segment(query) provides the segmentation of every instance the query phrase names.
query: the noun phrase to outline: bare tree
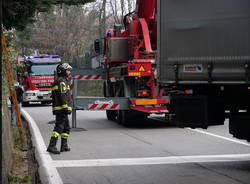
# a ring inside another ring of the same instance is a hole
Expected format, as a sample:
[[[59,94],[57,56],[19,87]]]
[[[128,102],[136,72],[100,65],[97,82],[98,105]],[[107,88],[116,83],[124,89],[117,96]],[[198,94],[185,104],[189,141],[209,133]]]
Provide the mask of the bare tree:
[[[99,16],[99,26],[100,24],[99,33],[99,37],[101,38],[105,35],[106,25],[106,5],[107,1],[105,0],[103,0],[101,6]]]
[[[33,26],[34,30],[32,34],[32,38],[30,40],[26,40],[25,47],[32,50],[36,50],[40,53],[47,54],[57,54],[61,56],[63,60],[71,62],[77,60],[81,60],[84,56],[85,49],[89,47],[89,46],[96,37],[98,37],[98,13],[96,9],[89,10],[83,6],[57,6],[49,13],[39,13],[36,18],[37,20]]]
[[[124,15],[130,12],[132,12],[132,8],[133,9],[135,4],[135,0],[126,0],[128,1],[122,0],[109,0],[109,5],[112,12],[112,15],[109,17],[112,17],[114,21],[114,23],[122,24],[122,22]]]
[[[115,0],[114,1],[110,0],[109,3],[110,7],[112,11],[112,18],[114,19],[114,23],[119,23],[120,22],[119,19],[117,12],[118,11],[117,8],[117,1]]]
[[[83,6],[69,6],[63,5],[54,7],[50,13],[38,13],[36,16],[36,22],[33,26],[33,30],[31,39],[18,38],[24,47],[22,49],[25,54],[30,54],[26,51],[33,51],[35,50],[42,54],[57,54],[61,56],[63,60],[70,62],[73,61],[80,61],[95,39],[105,37],[106,28],[111,27],[116,23],[122,23],[122,16],[129,12],[133,9],[135,0],[97,0],[96,2]]]
[[[125,7],[124,0],[120,0],[121,8],[121,15],[123,18],[125,11]]]
[[[128,8],[128,12],[132,12],[132,9],[133,5],[131,1],[132,0],[127,0]]]

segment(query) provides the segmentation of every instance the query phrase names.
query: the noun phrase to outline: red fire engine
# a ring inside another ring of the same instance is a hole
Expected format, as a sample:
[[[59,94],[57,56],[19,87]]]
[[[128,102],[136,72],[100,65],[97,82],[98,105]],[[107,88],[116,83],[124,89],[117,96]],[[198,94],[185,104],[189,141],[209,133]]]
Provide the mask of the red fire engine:
[[[26,56],[25,55],[23,65],[25,66],[19,71],[18,78],[19,82],[24,88],[23,101],[23,105],[28,105],[30,101],[31,102],[40,102],[43,104],[47,104],[51,103],[52,100],[51,95],[51,90],[52,84],[54,81],[54,72],[56,68],[56,67],[61,61],[58,55],[49,55],[47,56]]]

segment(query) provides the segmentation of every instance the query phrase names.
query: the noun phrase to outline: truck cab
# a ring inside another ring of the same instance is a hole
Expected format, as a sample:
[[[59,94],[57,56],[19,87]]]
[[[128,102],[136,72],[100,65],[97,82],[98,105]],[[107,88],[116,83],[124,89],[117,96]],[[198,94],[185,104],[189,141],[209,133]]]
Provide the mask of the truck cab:
[[[23,100],[23,105],[28,105],[30,101],[31,102],[40,102],[43,104],[48,104],[52,102],[51,93],[51,88],[54,81],[54,72],[57,66],[61,61],[61,59],[56,55],[49,55],[45,56],[26,56],[24,59],[24,66],[22,70],[21,74],[19,78],[19,82],[23,85],[24,89]]]

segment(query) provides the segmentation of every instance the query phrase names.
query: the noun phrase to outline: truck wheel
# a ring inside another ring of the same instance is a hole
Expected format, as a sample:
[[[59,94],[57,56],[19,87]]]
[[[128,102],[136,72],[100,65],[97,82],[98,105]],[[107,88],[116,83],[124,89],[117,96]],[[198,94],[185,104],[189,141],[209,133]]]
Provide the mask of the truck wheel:
[[[117,122],[122,125],[126,126],[130,126],[131,125],[133,121],[132,119],[133,119],[131,115],[131,111],[129,110],[118,110],[117,115]]]
[[[106,115],[108,120],[112,121],[116,120],[117,112],[118,111],[112,110],[106,110]]]

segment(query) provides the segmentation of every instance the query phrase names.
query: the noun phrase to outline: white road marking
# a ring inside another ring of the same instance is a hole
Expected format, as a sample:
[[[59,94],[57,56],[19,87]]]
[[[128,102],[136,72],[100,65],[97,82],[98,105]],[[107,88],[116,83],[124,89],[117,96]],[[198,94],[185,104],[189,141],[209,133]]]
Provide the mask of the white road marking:
[[[223,162],[244,161],[250,161],[250,154],[227,154],[225,155],[208,155],[186,156],[180,156],[158,157],[136,158],[132,158],[110,159],[99,159],[77,160],[54,160],[52,164],[56,167],[89,167],[110,166],[123,166],[144,165],[150,165],[169,164],[173,164],[194,163]]]
[[[222,139],[236,143],[241,144],[246,146],[250,146],[250,144],[246,142],[240,141],[236,139],[229,138],[215,134],[205,131],[197,129],[186,128],[186,129],[200,133],[208,135]]]
[[[46,178],[47,178],[47,181],[43,183],[56,184],[63,184],[62,180],[56,168],[65,167],[88,167],[111,166],[122,166],[145,165],[173,164],[197,163],[222,162],[245,161],[250,161],[250,154],[235,154],[213,155],[206,155],[184,156],[155,157],[137,158],[103,159],[98,159],[76,160],[52,160],[51,156],[46,152],[46,147],[39,129],[34,121],[26,111],[22,108],[22,114],[28,121],[30,125],[33,142],[36,148],[36,155],[40,165],[39,166],[40,174]],[[239,141],[207,132],[201,130],[193,129],[187,128],[193,131],[223,139],[248,146],[250,146],[250,144]]]
[[[36,149],[36,153],[35,154],[39,164],[39,172],[40,178],[42,181],[42,183],[51,184],[63,184],[63,182],[57,170],[52,164],[52,159],[48,152],[46,150],[46,146],[44,142],[40,131],[36,123],[30,115],[22,108],[21,112],[24,117],[28,122],[29,124],[32,137],[32,142],[34,145]]]

